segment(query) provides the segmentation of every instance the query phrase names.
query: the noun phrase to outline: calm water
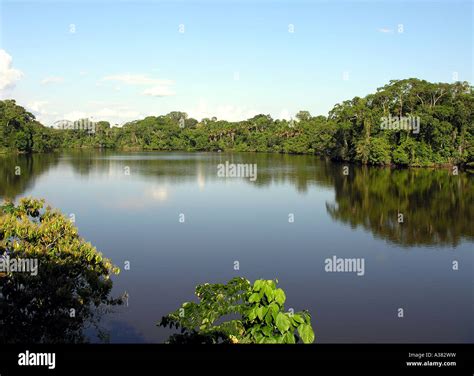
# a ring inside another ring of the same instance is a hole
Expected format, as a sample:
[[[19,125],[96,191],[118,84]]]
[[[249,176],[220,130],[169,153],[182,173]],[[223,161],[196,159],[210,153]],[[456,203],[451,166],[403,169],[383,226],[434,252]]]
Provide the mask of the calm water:
[[[103,327],[110,332],[110,342],[163,342],[170,333],[154,325],[162,316],[178,308],[182,302],[193,299],[194,287],[199,283],[225,282],[234,277],[278,279],[287,296],[286,308],[307,309],[311,312],[317,342],[474,342],[474,301],[473,286],[474,264],[474,176],[463,173],[452,177],[447,170],[393,170],[350,166],[348,177],[343,175],[342,166],[307,156],[287,156],[267,154],[73,152],[58,155],[0,156],[0,198],[42,197],[68,215],[74,213],[81,234],[122,269],[122,273],[114,279],[114,291],[117,296],[127,290],[129,296],[128,307],[121,307],[103,319]],[[226,162],[258,164],[258,180],[217,177],[217,164]],[[325,260],[333,256],[365,259],[365,274],[325,272]],[[398,308],[404,308],[404,318],[398,318]],[[125,260],[130,262],[130,271],[123,270]],[[403,224],[397,223],[398,213],[403,214]],[[178,222],[180,213],[185,214],[185,223]],[[21,167],[21,175],[15,176],[15,166]],[[453,260],[459,263],[459,270],[453,270]],[[289,213],[294,214],[294,223],[289,223]],[[240,270],[234,270],[235,261],[239,262]]]

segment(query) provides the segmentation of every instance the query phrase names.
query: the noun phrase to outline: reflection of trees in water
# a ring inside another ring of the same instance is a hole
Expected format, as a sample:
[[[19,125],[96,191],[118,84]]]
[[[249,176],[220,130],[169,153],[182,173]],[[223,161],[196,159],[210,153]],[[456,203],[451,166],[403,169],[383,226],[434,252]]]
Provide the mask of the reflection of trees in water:
[[[276,154],[254,153],[186,153],[160,152],[144,153],[111,154],[109,159],[106,152],[99,157],[96,152],[81,151],[68,154],[72,157],[68,160],[74,171],[84,175],[94,172],[103,173],[109,173],[111,169],[123,174],[124,167],[129,167],[131,175],[138,174],[143,178],[153,180],[160,178],[165,182],[174,183],[194,182],[200,175],[207,181],[222,179],[217,176],[217,168],[218,164],[227,162],[235,164],[257,164],[258,179],[254,182],[244,178],[240,180],[261,187],[288,181],[296,185],[300,191],[306,191],[311,184],[319,183],[328,185],[331,183],[324,180],[329,175],[320,171],[321,163],[318,159],[310,156],[297,156]]]
[[[38,275],[34,276],[24,273],[14,273],[10,276],[0,277],[0,343],[78,343],[87,341],[84,331],[92,328],[100,339],[106,339],[106,334],[98,324],[103,315],[111,310],[111,306],[120,303],[108,297],[113,283],[101,286],[97,284],[91,285],[95,288],[86,293],[86,286],[83,279],[91,281],[92,276],[85,270],[80,270],[77,265],[59,265],[51,263],[41,261]]]
[[[66,152],[61,155],[64,157],[64,162],[71,167],[74,172],[82,176],[87,176],[91,174],[94,170],[104,171],[109,169],[110,165],[110,161],[106,157],[112,153],[106,151],[99,153],[93,149],[86,149],[84,150],[71,150]]]
[[[92,174],[124,174],[124,167],[129,167],[131,175],[137,174],[142,178],[154,181],[159,178],[168,183],[176,183],[193,182],[200,178],[204,181],[214,181],[220,179],[217,175],[217,166],[221,163],[257,164],[258,179],[253,182],[248,179],[239,180],[257,187],[265,187],[276,183],[280,184],[288,182],[294,185],[299,192],[306,192],[310,186],[318,186],[333,187],[333,178],[330,171],[335,167],[329,162],[320,160],[313,156],[259,153],[143,153],[123,153],[119,154],[108,151],[98,152],[94,150],[80,150],[63,153],[60,159],[57,155],[49,154],[36,154],[28,156],[21,156],[11,155],[0,160],[0,170],[5,178],[0,188],[0,196],[11,198],[19,196],[33,184],[36,178],[49,168],[54,166],[60,161],[61,165],[70,166],[74,172],[82,176],[88,176]],[[15,177],[14,172],[17,165],[21,167],[22,174]]]
[[[449,170],[433,170],[421,169],[397,170],[361,167],[351,169],[350,175],[335,174],[335,203],[327,204],[327,209],[332,218],[355,227],[361,226],[370,231],[376,236],[404,246],[431,245],[458,245],[463,238],[474,240],[474,193],[472,176],[461,173],[456,176],[449,175]],[[403,223],[398,223],[398,213],[403,214]]]
[[[53,153],[49,154],[33,155],[0,154],[0,197],[12,199],[21,194],[25,191],[33,186],[35,179],[50,168],[56,165],[58,161],[58,155]]]
[[[275,184],[291,183],[300,192],[305,192],[312,186],[317,187],[334,188],[336,201],[327,205],[327,209],[332,218],[352,226],[362,226],[376,235],[402,245],[458,244],[462,237],[473,239],[473,177],[461,172],[456,176],[450,176],[447,170],[429,170],[425,169],[397,170],[351,166],[350,176],[342,175],[342,165],[323,160],[313,156],[260,153],[130,153],[98,152],[94,150],[68,152],[61,155],[61,163],[71,168],[82,176],[109,174],[124,174],[124,166],[129,167],[131,175],[138,175],[143,179],[155,182],[177,184],[197,182],[199,186],[221,179],[217,177],[217,164],[227,162],[232,163],[257,164],[258,179],[254,182],[244,179],[238,180],[262,188]],[[0,187],[0,195],[8,197],[18,196],[29,187],[38,175],[57,164],[59,157],[49,154],[38,154],[31,156],[2,156],[0,170],[5,178]],[[14,169],[16,165],[22,166],[22,175],[14,177]],[[404,214],[404,222],[401,226],[397,221],[397,213]]]

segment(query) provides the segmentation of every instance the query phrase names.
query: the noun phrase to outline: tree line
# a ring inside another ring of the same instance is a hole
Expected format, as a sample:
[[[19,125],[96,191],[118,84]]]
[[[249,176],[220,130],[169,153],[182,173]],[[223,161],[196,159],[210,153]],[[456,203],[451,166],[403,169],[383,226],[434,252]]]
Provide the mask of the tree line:
[[[59,149],[84,148],[100,148],[124,150],[200,151],[273,152],[279,153],[320,155],[337,161],[355,162],[366,165],[426,166],[449,164],[463,164],[474,165],[474,97],[472,89],[468,82],[442,83],[433,83],[413,78],[401,80],[393,80],[373,93],[362,98],[358,97],[336,104],[327,116],[313,116],[307,111],[299,111],[293,120],[274,119],[269,115],[260,114],[246,120],[235,122],[206,117],[200,121],[189,117],[186,113],[177,111],[162,116],[151,116],[115,127],[104,121],[96,123],[94,134],[84,130],[61,130],[45,127],[38,122],[33,115],[11,100],[0,101],[0,151],[10,151],[26,153],[37,152],[47,152]],[[407,126],[418,123],[418,127]]]

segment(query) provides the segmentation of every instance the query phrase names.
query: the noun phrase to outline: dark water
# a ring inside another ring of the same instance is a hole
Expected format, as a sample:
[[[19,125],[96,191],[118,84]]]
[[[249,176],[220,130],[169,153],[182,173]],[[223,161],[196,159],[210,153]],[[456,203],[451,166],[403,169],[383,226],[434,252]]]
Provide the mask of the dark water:
[[[287,294],[286,308],[309,309],[318,342],[474,342],[474,289],[474,176],[461,172],[455,177],[446,170],[396,170],[350,166],[348,176],[343,175],[343,165],[326,162],[310,156],[289,156],[270,154],[183,153],[125,153],[75,152],[58,155],[0,156],[0,198],[42,197],[68,215],[74,213],[80,234],[123,269],[113,283],[116,295],[128,291],[128,307],[122,307],[103,319],[103,326],[109,333],[111,342],[162,342],[170,333],[154,325],[162,316],[178,308],[182,302],[193,299],[194,286],[202,282],[224,282],[234,277],[277,279]],[[258,177],[255,182],[242,178],[222,178],[217,176],[217,164],[227,162],[257,164]],[[348,272],[325,272],[325,260],[334,256],[345,258],[364,258],[364,275]],[[130,271],[123,270],[125,261],[130,261]],[[178,222],[181,212],[185,217],[185,223]],[[15,166],[20,166],[21,174],[15,175]],[[289,222],[289,213],[294,214],[294,223]],[[403,214],[403,223],[398,223],[398,214]],[[458,261],[458,270],[453,270],[453,261]],[[398,317],[399,308],[403,309],[404,318]],[[240,270],[233,270],[237,260]]]

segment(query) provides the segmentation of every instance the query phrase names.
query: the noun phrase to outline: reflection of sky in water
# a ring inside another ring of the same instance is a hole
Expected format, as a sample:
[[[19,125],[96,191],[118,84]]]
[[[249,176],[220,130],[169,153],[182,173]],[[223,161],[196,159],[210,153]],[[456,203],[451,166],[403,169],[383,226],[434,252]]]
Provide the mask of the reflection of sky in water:
[[[105,324],[111,331],[111,342],[163,341],[170,332],[154,326],[161,316],[179,307],[182,302],[192,299],[195,285],[206,282],[224,282],[239,274],[248,278],[278,278],[287,295],[287,308],[311,310],[317,342],[470,342],[474,341],[473,318],[473,243],[465,240],[455,247],[434,245],[402,247],[360,227],[354,228],[329,216],[325,205],[335,201],[334,188],[316,173],[323,169],[323,162],[312,163],[301,177],[294,171],[302,168],[298,158],[265,157],[265,163],[259,164],[257,184],[239,179],[224,179],[216,177],[216,164],[231,158],[237,163],[243,158],[250,163],[263,156],[172,153],[138,153],[134,155],[97,156],[85,170],[73,165],[71,157],[61,158],[59,163],[37,178],[35,184],[23,194],[46,198],[49,203],[67,213],[74,213],[81,234],[122,268],[125,260],[131,261],[131,271],[123,271],[115,280],[114,291],[119,294],[126,290],[129,294],[129,307],[122,307]],[[365,257],[365,277],[359,277],[351,273],[324,273],[324,259],[333,257]],[[452,271],[452,260],[459,260],[459,271]],[[405,318],[397,318],[397,308],[404,308]],[[295,223],[288,223],[288,213],[295,213]],[[240,272],[233,271],[233,262],[240,262]],[[178,223],[179,213],[185,213],[185,223]],[[130,166],[130,176],[124,175],[124,166]],[[267,185],[258,185],[260,178],[269,180]],[[157,165],[152,162],[161,160],[165,162]]]

